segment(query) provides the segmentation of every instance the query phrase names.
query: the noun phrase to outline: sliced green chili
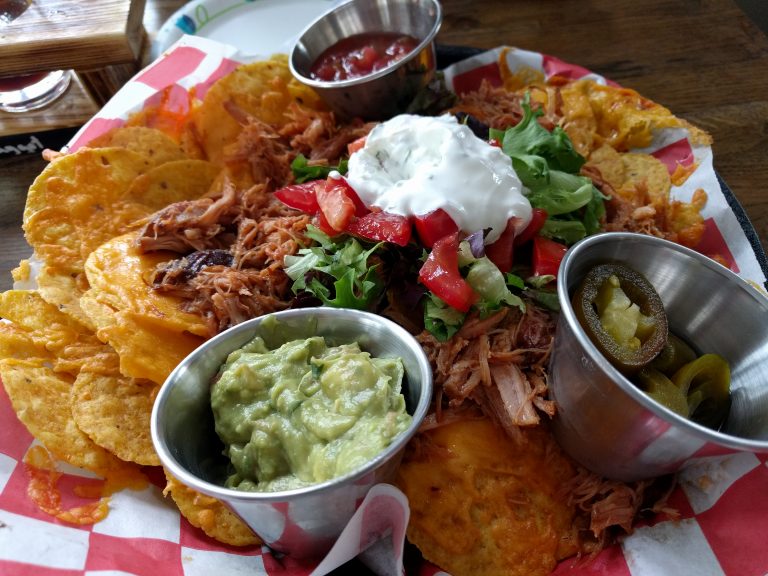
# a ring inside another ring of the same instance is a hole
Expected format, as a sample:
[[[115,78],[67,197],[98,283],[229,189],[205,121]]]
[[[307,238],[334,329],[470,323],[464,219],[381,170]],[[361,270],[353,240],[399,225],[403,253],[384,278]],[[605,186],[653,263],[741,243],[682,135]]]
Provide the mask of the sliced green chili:
[[[649,281],[642,275],[629,267],[616,263],[595,265],[587,274],[573,297],[573,306],[577,317],[588,336],[603,354],[617,369],[627,374],[633,373],[647,365],[661,352],[667,342],[668,324],[662,301]]]

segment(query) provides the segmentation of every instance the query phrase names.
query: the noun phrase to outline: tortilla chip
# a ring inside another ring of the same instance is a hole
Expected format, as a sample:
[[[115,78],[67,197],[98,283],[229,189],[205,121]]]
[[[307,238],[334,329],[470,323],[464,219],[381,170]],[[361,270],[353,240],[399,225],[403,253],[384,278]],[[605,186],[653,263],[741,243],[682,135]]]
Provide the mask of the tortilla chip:
[[[92,371],[103,373],[117,370],[118,359],[113,349],[99,341],[92,331],[46,301],[36,291],[12,290],[0,294],[0,316],[11,322],[4,323],[0,335],[0,357],[32,360],[36,359],[52,366],[55,372],[64,372],[76,376],[83,367],[88,367]]]
[[[97,444],[113,453],[121,459],[143,465],[160,465],[160,461],[154,450],[150,433],[150,417],[158,386],[151,382],[132,379],[117,375],[105,375],[81,372],[72,386],[72,414],[76,425]]]
[[[170,137],[160,130],[143,126],[124,126],[112,130],[88,143],[86,147],[116,147],[125,148],[141,155],[150,162],[151,166],[156,166],[168,162],[187,159],[187,156],[181,146]]]
[[[521,428],[522,440],[516,442],[489,419],[456,421],[421,434],[409,444],[396,481],[411,503],[411,516],[407,531],[408,539],[419,548],[425,558],[448,572],[465,576],[495,574],[527,576],[531,574],[547,574],[554,569],[558,561],[576,553],[578,549],[575,505],[569,505],[561,486],[574,476],[575,470],[544,426]]]
[[[655,132],[667,128],[684,128],[689,131],[691,141],[698,145],[711,145],[711,138],[706,132],[675,116],[666,108],[642,96],[634,90],[608,85],[599,84],[589,78],[568,83],[561,88],[562,108],[566,132],[574,138],[574,145],[579,152],[586,155],[586,151],[607,143],[620,152],[650,146]]]
[[[55,306],[62,312],[90,329],[95,331],[95,327],[92,322],[80,307],[79,300],[87,287],[87,282],[84,273],[67,272],[60,270],[53,266],[43,265],[36,276],[37,290],[45,301]]]
[[[254,546],[262,544],[262,540],[254,534],[252,530],[222,502],[216,499],[199,493],[184,485],[177,480],[166,470],[167,485],[164,492],[169,493],[184,517],[194,526],[202,529],[205,534],[223,543],[235,546]]]
[[[87,260],[86,273],[92,294],[98,294],[97,300],[117,310],[128,311],[138,316],[146,316],[147,320],[156,322],[158,327],[162,327],[179,333],[186,332],[199,336],[209,336],[207,324],[200,316],[181,310],[182,299],[154,291],[147,281],[157,265],[179,255],[163,251],[141,254],[134,246],[137,234],[127,234],[113,239],[99,247]]]
[[[10,321],[30,334],[47,349],[55,353],[72,344],[78,342],[83,334],[89,332],[85,327],[61,312],[57,307],[45,302],[37,291],[19,290],[10,290],[0,294],[0,317]]]
[[[86,264],[86,272],[91,288],[79,299],[82,309],[96,327],[99,339],[110,344],[120,356],[120,371],[124,376],[149,379],[160,385],[180,361],[201,344],[209,334],[208,326],[200,316],[185,312],[181,308],[182,301],[176,297],[155,292],[147,282],[156,265],[176,255],[164,252],[139,254],[134,246],[135,234],[130,234],[110,240],[91,254]]]
[[[53,362],[55,357],[51,352],[46,349],[45,342],[31,337],[27,331],[12,323],[8,322],[0,322],[0,358],[14,359],[19,360],[40,359],[46,361]]]
[[[74,466],[86,469],[102,475],[119,474],[131,474],[125,470],[131,466],[96,444],[76,426],[70,408],[70,396],[74,379],[71,375],[55,372],[41,362],[10,359],[0,359],[0,376],[19,420],[24,424],[33,436],[37,439],[57,458]]]
[[[115,349],[119,357],[120,373],[131,378],[149,379],[158,384],[162,384],[171,372],[186,356],[203,343],[204,339],[186,332],[181,332],[158,327],[146,321],[146,317],[115,309],[95,298],[96,291],[90,291],[81,298],[82,309],[94,320],[98,327],[97,334],[102,341],[107,342]]]
[[[148,208],[121,201],[135,177],[149,169],[142,155],[123,148],[105,148],[100,149],[82,149],[72,154],[61,156],[50,163],[30,187],[23,216],[23,228],[28,241],[40,259],[66,273],[80,273],[87,254],[104,241],[130,229],[135,222],[150,212]]]
[[[204,195],[210,188],[221,169],[209,162],[201,160],[191,160],[187,159],[168,162],[158,165],[135,179],[127,192],[126,196],[132,200],[150,208],[155,211],[179,201],[195,199]]]
[[[275,55],[271,59],[242,65],[213,84],[206,94],[201,104],[193,112],[193,122],[208,159],[217,164],[223,163],[223,151],[225,147],[235,141],[242,128],[240,123],[228,110],[235,110],[243,117],[251,116],[268,123],[280,126],[288,121],[286,112],[291,104],[298,102],[313,108],[321,108],[320,98],[313,91],[299,84],[291,75],[285,55]]]
[[[640,204],[650,204],[657,208],[663,209],[667,204],[671,187],[671,178],[665,165],[658,159],[648,154],[632,153],[626,153],[621,156],[625,169],[625,180],[620,189],[628,188],[632,190],[644,190],[647,199]]]
[[[32,268],[29,259],[24,259],[20,261],[20,262],[18,267],[13,269],[11,272],[14,283],[27,283],[31,280]]]

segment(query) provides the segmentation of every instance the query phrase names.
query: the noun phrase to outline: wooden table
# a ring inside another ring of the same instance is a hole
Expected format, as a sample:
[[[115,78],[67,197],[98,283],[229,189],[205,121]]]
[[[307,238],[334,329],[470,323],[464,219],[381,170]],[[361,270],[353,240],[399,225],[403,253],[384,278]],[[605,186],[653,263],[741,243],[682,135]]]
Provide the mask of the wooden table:
[[[489,48],[504,44],[549,54],[596,71],[662,104],[711,133],[714,138],[714,165],[745,209],[764,247],[768,247],[768,38],[732,0],[590,0],[511,1],[443,0],[444,22],[438,38],[439,43]],[[0,159],[0,274],[0,289],[11,287],[10,270],[31,253],[21,234],[21,217],[27,188],[45,165],[40,156]],[[144,22],[150,37],[183,2],[171,0],[147,0]]]

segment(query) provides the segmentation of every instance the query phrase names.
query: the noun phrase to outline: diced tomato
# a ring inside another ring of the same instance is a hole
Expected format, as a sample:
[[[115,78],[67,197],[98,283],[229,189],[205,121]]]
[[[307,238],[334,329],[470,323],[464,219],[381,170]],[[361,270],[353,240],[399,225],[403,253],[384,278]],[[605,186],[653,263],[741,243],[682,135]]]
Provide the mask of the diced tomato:
[[[331,237],[335,236],[341,233],[341,232],[332,228],[325,217],[322,211],[318,210],[313,219],[313,224],[321,231],[327,235]]]
[[[307,183],[289,185],[274,192],[275,196],[284,204],[290,207],[309,214],[315,214],[319,209],[315,191],[317,186],[324,186],[325,181],[312,181]]]
[[[355,209],[355,216],[360,217],[368,213],[369,211],[368,207],[364,204],[356,192],[348,183],[345,178],[341,177],[337,178],[333,178],[329,176],[325,184],[339,187],[347,197],[353,201]]]
[[[351,69],[352,69],[360,75],[364,75],[370,73],[374,68],[374,66],[379,57],[379,54],[373,46],[365,46],[354,52],[348,61]]]
[[[345,231],[357,236],[374,241],[382,241],[391,242],[403,246],[407,245],[411,237],[411,224],[407,217],[389,213],[379,210],[375,210],[361,217],[352,219],[348,225]]]
[[[344,231],[347,226],[354,216],[362,216],[368,213],[368,209],[362,202],[359,197],[349,185],[344,178],[334,178],[329,176],[326,180],[324,186],[318,186],[315,191],[319,209],[323,214],[331,228],[338,232]]]
[[[458,231],[458,227],[449,214],[442,209],[437,209],[427,214],[413,217],[413,222],[420,240],[425,247],[430,248],[439,240]]]
[[[367,135],[359,138],[348,144],[347,147],[348,155],[352,156],[351,155],[357,151],[363,148],[365,144],[367,139]]]
[[[497,139],[496,138],[492,138],[487,142],[492,146],[500,148],[502,147],[502,143]]]
[[[513,263],[514,255],[515,228],[518,218],[513,217],[509,218],[505,229],[497,240],[485,247],[485,255],[498,267],[500,271],[505,273],[510,271]]]
[[[540,276],[548,275],[557,276],[560,264],[567,250],[567,246],[543,236],[535,236],[533,239],[533,275]]]
[[[472,288],[460,274],[458,266],[458,251],[459,243],[457,231],[438,240],[434,245],[430,253],[419,272],[419,280],[434,294],[450,306],[462,312],[467,312],[471,306],[477,299],[477,295]]]
[[[514,242],[515,246],[520,246],[531,240],[535,236],[536,236],[548,218],[548,214],[544,209],[538,208],[532,208],[532,218],[524,230],[515,238]]]

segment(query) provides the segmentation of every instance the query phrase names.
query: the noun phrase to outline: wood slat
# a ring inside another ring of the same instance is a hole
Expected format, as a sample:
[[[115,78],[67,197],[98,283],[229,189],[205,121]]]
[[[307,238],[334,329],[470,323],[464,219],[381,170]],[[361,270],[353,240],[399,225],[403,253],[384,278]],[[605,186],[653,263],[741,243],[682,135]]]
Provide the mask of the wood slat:
[[[26,11],[8,25],[0,27],[0,75],[7,75],[45,70],[68,69],[80,70],[101,68],[110,65],[139,61],[143,38],[142,18],[146,0],[35,0]]]

